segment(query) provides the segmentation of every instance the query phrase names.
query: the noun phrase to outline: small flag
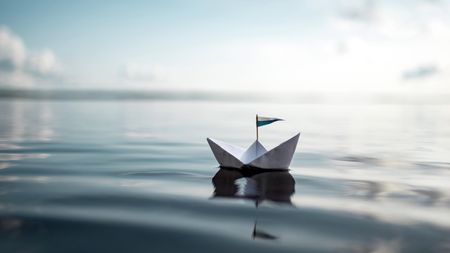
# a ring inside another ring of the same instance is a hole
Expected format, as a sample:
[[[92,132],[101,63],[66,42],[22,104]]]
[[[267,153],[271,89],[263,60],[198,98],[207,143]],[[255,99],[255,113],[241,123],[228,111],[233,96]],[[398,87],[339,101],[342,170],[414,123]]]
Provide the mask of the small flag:
[[[267,117],[263,117],[257,116],[257,127],[258,127],[270,124],[277,121],[282,121],[283,119]]]

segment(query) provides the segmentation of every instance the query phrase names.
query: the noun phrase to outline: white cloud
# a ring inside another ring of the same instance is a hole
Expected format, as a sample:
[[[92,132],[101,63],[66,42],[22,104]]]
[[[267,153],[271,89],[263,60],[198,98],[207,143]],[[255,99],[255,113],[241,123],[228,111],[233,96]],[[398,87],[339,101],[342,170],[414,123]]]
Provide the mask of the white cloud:
[[[352,57],[360,62],[347,65],[348,68],[364,70],[365,75],[357,75],[352,78],[364,85],[372,81],[387,91],[406,89],[419,92],[423,90],[440,92],[444,91],[449,92],[450,88],[447,84],[450,79],[450,46],[450,6],[449,2],[417,0],[392,2],[380,0],[376,1],[350,1],[345,4],[337,5],[334,13],[328,17],[329,21],[330,33],[335,35],[337,48],[344,48],[345,58]],[[416,80],[407,87],[402,80]]]
[[[376,18],[376,2],[373,0],[368,0],[358,1],[352,0],[354,1],[348,1],[340,2],[340,15],[345,18],[359,22],[373,22]]]
[[[163,87],[183,87],[201,89],[238,89],[256,91],[273,91],[354,92],[382,93],[387,92],[450,92],[450,14],[450,8],[444,4],[431,4],[422,0],[413,0],[407,4],[387,1],[340,1],[343,5],[317,0],[309,4],[316,4],[326,9],[318,14],[324,23],[315,34],[306,31],[300,36],[259,36],[254,36],[233,38],[191,49],[187,56],[172,62],[171,69],[176,70],[177,75],[170,75],[175,79]],[[424,65],[427,78],[415,78],[413,82],[405,82],[404,74]],[[428,67],[430,63],[436,67],[436,71]]]
[[[25,47],[21,39],[15,35],[10,32],[6,27],[0,27],[0,63],[2,68],[9,68],[13,69],[14,68],[21,67],[24,63],[26,59],[26,52]]]
[[[38,52],[28,51],[22,39],[6,27],[0,25],[0,86],[15,87],[29,87],[41,83],[47,84],[52,82],[61,74],[62,68],[56,56],[49,48]]]
[[[403,72],[403,79],[406,80],[414,80],[428,78],[437,74],[438,74],[439,70],[439,69],[436,65],[432,64],[429,64],[425,65],[417,66],[417,67],[413,69],[409,69]]]
[[[28,58],[27,65],[28,70],[37,74],[45,76],[46,75],[50,75],[61,72],[61,67],[54,53],[49,49],[46,49],[40,52],[30,54]]]

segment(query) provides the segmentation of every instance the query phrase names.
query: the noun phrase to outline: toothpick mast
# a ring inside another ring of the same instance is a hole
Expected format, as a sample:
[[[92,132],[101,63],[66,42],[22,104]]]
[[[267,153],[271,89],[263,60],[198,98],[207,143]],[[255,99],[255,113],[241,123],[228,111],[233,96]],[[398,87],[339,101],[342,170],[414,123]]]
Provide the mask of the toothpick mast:
[[[258,114],[256,114],[256,141],[257,143],[258,141],[258,136],[259,138],[258,133]],[[256,143],[255,152],[255,156],[257,156],[258,152],[258,144]]]
[[[258,114],[256,114],[256,123],[255,121],[256,127],[256,139],[258,142],[258,136],[259,138],[258,133]]]

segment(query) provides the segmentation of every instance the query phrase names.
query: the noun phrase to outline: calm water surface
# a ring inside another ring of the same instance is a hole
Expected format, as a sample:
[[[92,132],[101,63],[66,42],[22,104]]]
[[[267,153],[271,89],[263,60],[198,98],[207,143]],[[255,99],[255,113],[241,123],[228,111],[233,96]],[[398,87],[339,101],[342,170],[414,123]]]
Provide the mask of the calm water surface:
[[[374,252],[450,252],[450,105],[318,105],[169,101],[62,101],[5,99],[0,102],[0,252]],[[253,173],[219,169],[204,138],[211,137],[244,146],[250,145],[255,139],[254,113],[285,118],[287,121],[260,128],[260,141],[269,148],[301,131],[300,141],[290,170],[285,172]]]

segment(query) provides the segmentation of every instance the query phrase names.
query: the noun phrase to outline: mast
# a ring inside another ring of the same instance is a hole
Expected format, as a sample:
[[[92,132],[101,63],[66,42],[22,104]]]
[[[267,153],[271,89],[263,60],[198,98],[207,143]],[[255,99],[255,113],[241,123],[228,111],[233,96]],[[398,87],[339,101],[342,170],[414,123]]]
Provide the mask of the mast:
[[[256,123],[255,121],[256,125],[256,139],[258,142],[258,136],[259,138],[258,133],[258,114],[256,114]]]
[[[256,114],[256,141],[255,146],[256,144],[255,149],[255,155],[256,157],[258,153],[257,149],[258,151],[258,136],[259,138],[258,133],[258,114]]]

